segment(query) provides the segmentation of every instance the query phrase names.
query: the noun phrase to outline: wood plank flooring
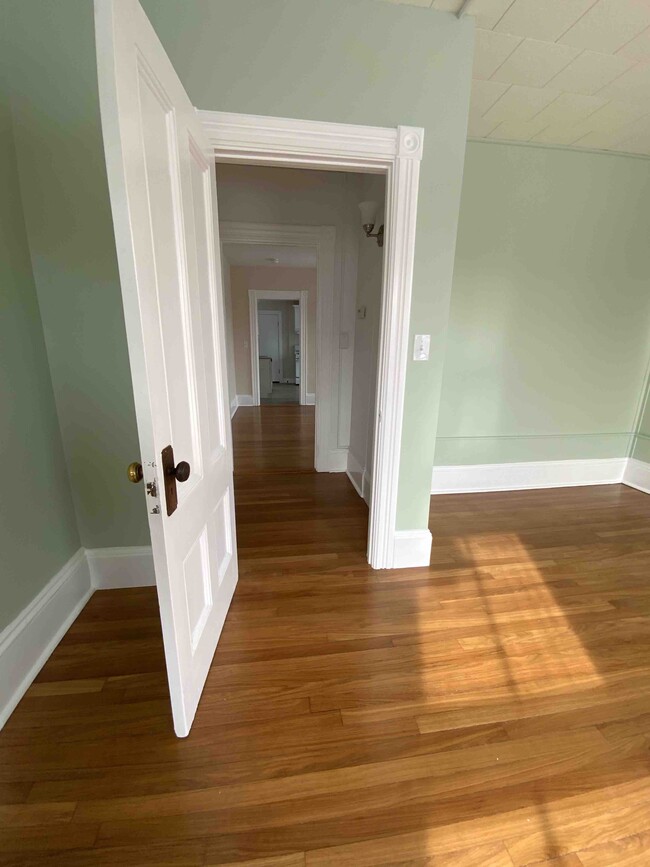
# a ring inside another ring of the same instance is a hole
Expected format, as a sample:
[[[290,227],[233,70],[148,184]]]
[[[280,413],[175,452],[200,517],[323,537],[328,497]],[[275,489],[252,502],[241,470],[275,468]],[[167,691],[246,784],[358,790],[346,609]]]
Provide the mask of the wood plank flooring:
[[[430,510],[434,542],[431,568],[372,573],[364,561],[367,510],[345,476],[313,473],[313,407],[240,408],[234,419],[240,581],[193,728],[185,741],[173,737],[155,593],[150,588],[96,592],[0,734],[0,865],[255,865],[259,867],[522,867],[542,862],[550,867],[650,866],[650,497],[622,486],[435,497]]]

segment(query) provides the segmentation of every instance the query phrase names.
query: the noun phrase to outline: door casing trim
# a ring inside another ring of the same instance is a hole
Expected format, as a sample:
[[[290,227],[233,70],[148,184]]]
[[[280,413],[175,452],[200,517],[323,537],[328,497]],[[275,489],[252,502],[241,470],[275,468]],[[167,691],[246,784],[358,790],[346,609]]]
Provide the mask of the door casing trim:
[[[386,200],[383,279],[378,360],[377,395],[374,425],[374,478],[371,498],[368,543],[368,561],[373,568],[395,568],[395,541],[398,489],[415,243],[419,171],[423,149],[424,129],[407,126],[385,128],[209,111],[197,111],[216,158],[220,162],[377,173],[386,174]]]

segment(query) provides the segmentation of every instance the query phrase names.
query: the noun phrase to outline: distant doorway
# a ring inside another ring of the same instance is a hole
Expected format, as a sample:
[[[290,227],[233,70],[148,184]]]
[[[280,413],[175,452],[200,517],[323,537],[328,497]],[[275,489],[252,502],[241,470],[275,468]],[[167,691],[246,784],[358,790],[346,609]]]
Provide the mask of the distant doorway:
[[[259,404],[299,404],[305,402],[304,391],[301,387],[301,360],[304,335],[301,320],[302,292],[283,293],[279,291],[273,293],[276,297],[270,298],[260,297],[258,292],[250,291],[250,311],[256,310],[256,324],[251,320],[252,365],[256,355],[255,328],[257,332],[257,364]]]

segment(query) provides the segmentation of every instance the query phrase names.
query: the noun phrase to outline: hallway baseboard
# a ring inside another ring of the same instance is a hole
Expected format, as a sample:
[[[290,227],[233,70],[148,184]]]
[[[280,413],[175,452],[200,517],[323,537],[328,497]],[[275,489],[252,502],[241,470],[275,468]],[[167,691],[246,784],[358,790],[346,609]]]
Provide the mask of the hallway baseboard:
[[[73,556],[51,579],[36,597],[0,634],[0,729],[3,726],[24,694],[93,593],[88,562],[84,549],[80,548]]]
[[[392,568],[398,569],[403,568],[428,567],[430,563],[432,540],[432,533],[427,529],[419,529],[415,530],[403,530],[394,532],[394,548]]]
[[[131,546],[94,549],[86,549],[86,553],[93,589],[120,589],[156,585],[152,550],[151,546]]]
[[[432,473],[431,494],[437,494],[519,490],[573,486],[611,484],[623,482],[628,458],[605,459],[571,460],[448,466],[435,466]]]
[[[623,483],[640,491],[645,493],[650,494],[650,463],[644,462],[634,458],[629,458],[623,476]]]

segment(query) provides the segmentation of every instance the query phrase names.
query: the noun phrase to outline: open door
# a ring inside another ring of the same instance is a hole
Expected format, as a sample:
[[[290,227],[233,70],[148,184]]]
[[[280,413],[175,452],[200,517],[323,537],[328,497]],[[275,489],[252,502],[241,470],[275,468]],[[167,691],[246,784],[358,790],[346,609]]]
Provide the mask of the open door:
[[[138,0],[94,0],[100,101],[105,151],[122,290],[156,578],[175,731],[180,736],[188,735],[237,580],[231,441],[227,387],[221,275],[214,229],[218,227],[214,162],[197,115]]]

